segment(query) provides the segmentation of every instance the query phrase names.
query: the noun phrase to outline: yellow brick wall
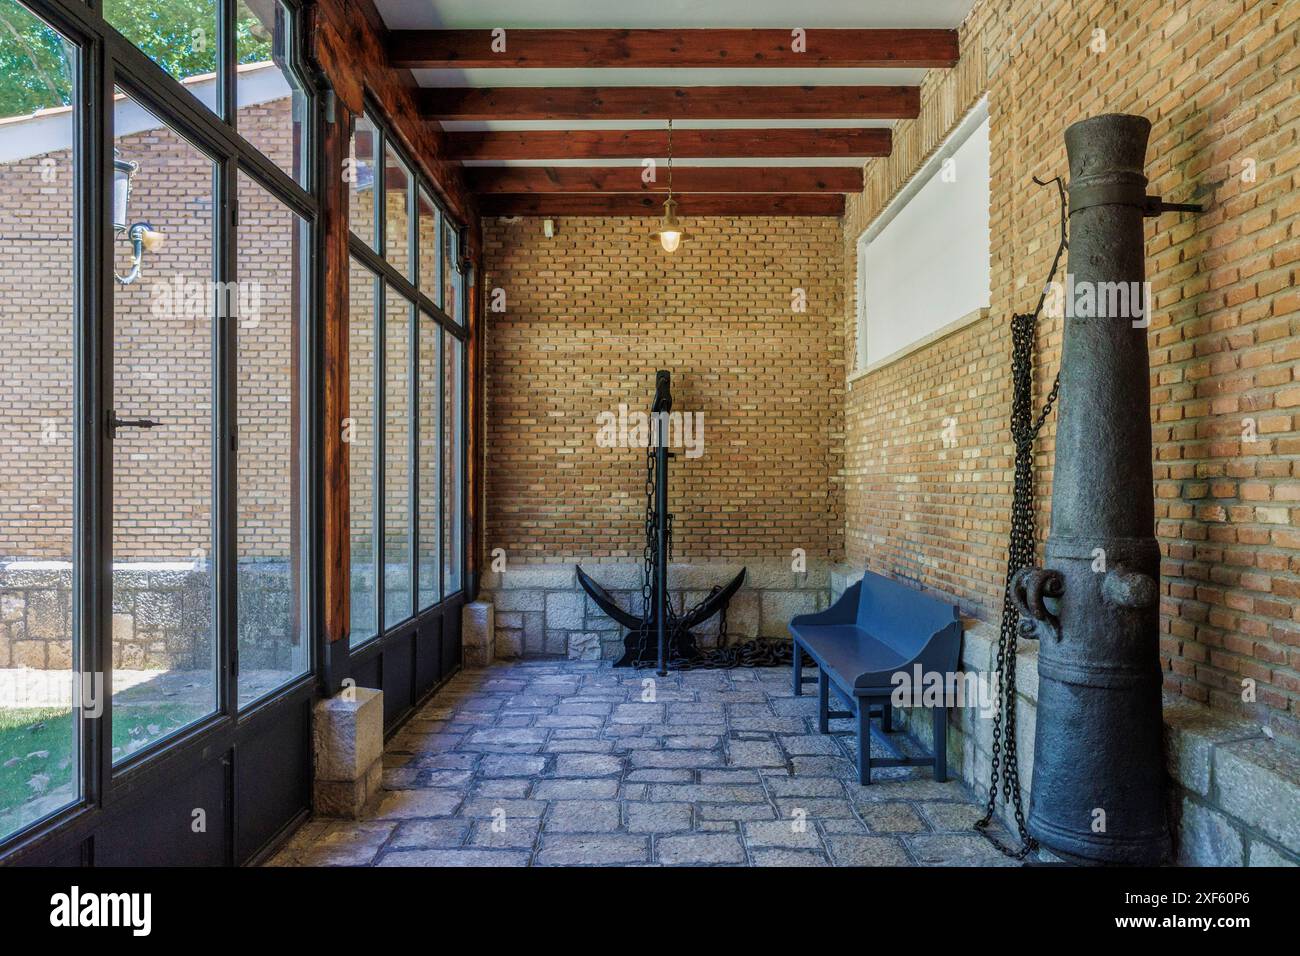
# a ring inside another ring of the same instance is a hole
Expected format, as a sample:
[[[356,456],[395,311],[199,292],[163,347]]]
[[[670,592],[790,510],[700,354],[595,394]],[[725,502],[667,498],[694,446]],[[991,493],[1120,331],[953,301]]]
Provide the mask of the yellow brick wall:
[[[644,450],[597,447],[597,415],[626,403],[632,410],[649,411],[656,368],[672,371],[674,409],[704,414],[704,454],[693,460],[679,454],[671,466],[676,558],[784,557],[802,547],[809,559],[839,557],[843,524],[839,480],[842,463],[843,353],[838,333],[843,313],[839,222],[833,218],[701,218],[685,223],[690,233],[676,253],[666,255],[650,237],[653,219],[562,218],[553,239],[544,238],[540,219],[484,220],[487,303],[491,309],[494,288],[505,292],[505,311],[487,313],[487,549],[504,548],[510,561],[639,554],[644,507]],[[796,289],[806,296],[806,310],[796,311]]]

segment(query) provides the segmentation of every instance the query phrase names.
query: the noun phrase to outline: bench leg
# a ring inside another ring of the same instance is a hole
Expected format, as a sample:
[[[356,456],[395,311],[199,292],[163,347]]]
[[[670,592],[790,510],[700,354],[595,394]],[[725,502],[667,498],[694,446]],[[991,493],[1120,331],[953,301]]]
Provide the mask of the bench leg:
[[[871,781],[870,733],[871,726],[870,719],[870,698],[858,698],[858,773],[860,785],[869,785]]]
[[[818,711],[819,731],[823,734],[829,734],[829,679],[825,668],[818,668]]]
[[[938,782],[945,782],[947,778],[946,747],[947,713],[947,706],[939,706],[932,709],[934,760],[934,779]]]
[[[892,720],[892,706],[890,698],[886,698],[882,703],[881,708],[881,727],[883,732],[888,733],[893,733]]]
[[[796,640],[793,644],[793,694],[796,698],[802,696],[802,652],[799,644]]]

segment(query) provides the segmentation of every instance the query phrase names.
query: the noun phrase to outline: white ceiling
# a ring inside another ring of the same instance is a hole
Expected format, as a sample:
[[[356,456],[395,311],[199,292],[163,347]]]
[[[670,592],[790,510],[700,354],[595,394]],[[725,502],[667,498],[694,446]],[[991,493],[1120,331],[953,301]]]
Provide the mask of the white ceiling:
[[[955,28],[962,22],[975,0],[805,0],[797,5],[790,0],[448,0],[374,0],[389,29],[594,28]],[[718,69],[502,69],[413,69],[420,86],[434,88],[605,86],[744,86],[917,85],[925,70],[893,68],[864,69],[752,68]],[[441,122],[447,131],[591,129],[662,129],[664,120],[467,120]],[[760,120],[675,120],[676,128],[881,128],[895,125],[888,120]],[[828,160],[797,158],[759,161],[765,165],[860,165],[861,159],[843,157]],[[583,165],[621,165],[610,161],[587,162]]]
[[[634,68],[496,68],[492,69],[412,69],[420,85],[431,87],[540,87],[751,86],[918,85],[926,71],[920,68]]]
[[[870,28],[953,28],[959,25],[973,5],[974,0],[804,0],[796,5],[790,0],[574,0],[374,0],[389,29],[594,28]]]

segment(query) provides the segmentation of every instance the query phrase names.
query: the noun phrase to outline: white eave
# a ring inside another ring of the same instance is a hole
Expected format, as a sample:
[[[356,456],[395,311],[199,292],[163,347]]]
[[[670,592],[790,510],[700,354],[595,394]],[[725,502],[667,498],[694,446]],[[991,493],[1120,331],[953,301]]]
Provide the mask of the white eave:
[[[40,110],[32,114],[0,119],[0,164],[70,149],[73,139],[73,110],[71,105]],[[238,69],[238,106],[244,108],[290,96],[290,86],[272,61],[240,65]],[[159,128],[163,125],[154,115],[139,104],[120,93],[115,97],[114,125],[115,135],[119,137]],[[188,77],[182,84],[210,109],[215,107],[217,92],[216,75],[211,73]]]

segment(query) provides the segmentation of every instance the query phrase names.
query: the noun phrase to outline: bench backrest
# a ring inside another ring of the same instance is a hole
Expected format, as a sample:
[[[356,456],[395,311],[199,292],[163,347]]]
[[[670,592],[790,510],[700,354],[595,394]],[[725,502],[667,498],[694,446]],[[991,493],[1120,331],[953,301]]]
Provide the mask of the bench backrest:
[[[957,606],[897,581],[868,571],[861,581],[857,625],[910,660],[921,650],[932,635],[959,619]]]

